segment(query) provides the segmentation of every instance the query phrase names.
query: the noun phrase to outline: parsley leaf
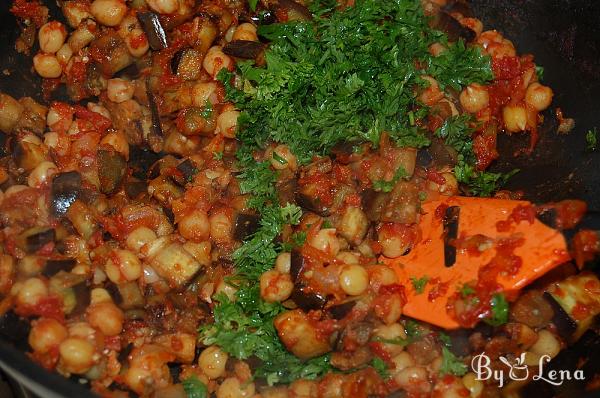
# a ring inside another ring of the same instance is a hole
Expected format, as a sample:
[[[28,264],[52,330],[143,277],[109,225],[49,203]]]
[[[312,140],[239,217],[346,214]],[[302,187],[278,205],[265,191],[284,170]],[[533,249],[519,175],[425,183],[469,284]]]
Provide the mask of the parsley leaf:
[[[186,379],[181,382],[188,398],[208,398],[209,395],[207,387],[195,376]]]
[[[428,276],[424,276],[421,278],[411,277],[410,279],[416,294],[421,294],[424,292],[426,285],[429,281],[429,277]]]
[[[458,376],[462,376],[467,373],[468,369],[467,365],[462,362],[444,345],[442,348],[442,364],[440,368],[440,374],[443,375],[448,374],[452,374]]]
[[[255,11],[256,9],[257,3],[258,5],[258,0],[248,0],[248,4],[251,11]]]
[[[443,52],[438,56],[430,58],[429,70],[430,74],[436,79],[442,88],[448,86],[458,91],[467,85],[474,82],[483,84],[492,80],[493,76],[490,57],[482,54],[478,46],[466,46],[462,39],[457,42],[448,46],[447,50]]]
[[[468,164],[464,162],[460,162],[454,167],[454,172],[458,182],[463,183],[468,186],[470,195],[476,196],[489,197],[496,191],[506,184],[509,179],[514,175],[519,172],[519,168],[507,173],[498,173],[475,170],[474,166]]]
[[[587,131],[586,136],[586,149],[590,151],[595,151],[597,147],[597,143],[598,139],[597,134],[597,129],[595,128]]]
[[[371,360],[371,365],[377,372],[382,378],[386,379],[390,377],[390,373],[389,372],[388,367],[385,361],[378,357],[374,357],[372,361]]]
[[[509,305],[504,295],[499,293],[493,295],[490,303],[492,312],[491,316],[483,320],[488,324],[494,326],[499,326],[508,322]]]
[[[463,299],[475,293],[475,289],[471,286],[467,284],[464,284],[460,289],[459,291]]]
[[[408,177],[408,173],[406,171],[403,167],[399,167],[396,171],[392,179],[388,181],[384,180],[378,180],[373,182],[373,189],[377,191],[385,192],[387,193],[392,191],[398,181],[402,178]]]

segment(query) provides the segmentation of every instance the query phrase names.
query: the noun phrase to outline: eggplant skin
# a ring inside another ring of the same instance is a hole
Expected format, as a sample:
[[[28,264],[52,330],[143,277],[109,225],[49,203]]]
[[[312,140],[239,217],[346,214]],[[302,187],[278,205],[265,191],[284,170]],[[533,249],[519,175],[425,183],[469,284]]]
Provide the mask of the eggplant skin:
[[[97,151],[98,175],[100,183],[100,191],[105,194],[113,194],[119,189],[127,171],[127,163],[124,157],[120,153],[110,150],[101,149]]]
[[[65,215],[65,214],[72,203],[77,199],[81,192],[82,177],[77,171],[68,171],[70,172],[59,173],[52,179],[50,210],[53,216],[58,217]]]
[[[262,43],[253,41],[245,40],[236,40],[226,44],[223,48],[223,52],[228,55],[240,58],[250,59],[254,59],[259,56],[265,47]]]
[[[233,234],[235,240],[242,241],[253,235],[259,228],[260,226],[260,216],[254,214],[242,213],[238,213],[235,219],[235,224]]]

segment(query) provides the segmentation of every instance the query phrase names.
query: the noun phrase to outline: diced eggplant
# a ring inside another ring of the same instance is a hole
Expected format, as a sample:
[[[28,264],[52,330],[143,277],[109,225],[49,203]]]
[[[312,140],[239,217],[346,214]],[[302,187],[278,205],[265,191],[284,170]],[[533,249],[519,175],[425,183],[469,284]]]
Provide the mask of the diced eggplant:
[[[182,162],[177,165],[177,170],[181,172],[183,174],[183,178],[185,182],[188,182],[192,180],[194,176],[198,173],[198,170],[193,162],[188,158]]]
[[[431,21],[432,27],[447,34],[449,42],[455,42],[462,38],[467,43],[474,40],[477,34],[472,30],[464,26],[457,20],[449,14],[443,11],[442,11],[434,15]]]
[[[13,152],[13,158],[17,166],[27,171],[34,169],[38,165],[47,158],[47,152],[42,145],[38,145],[30,142],[23,141],[17,142],[14,141]]]
[[[187,81],[197,80],[201,76],[203,56],[199,51],[193,48],[186,48],[176,52],[171,61],[171,70],[173,74],[179,76],[182,80]]]
[[[260,226],[260,216],[255,214],[245,213],[238,213],[236,216],[233,234],[234,238],[239,241],[243,241],[256,232]]]
[[[126,195],[131,199],[137,199],[141,195],[147,192],[148,185],[145,181],[141,181],[135,178],[129,178],[124,186]]]
[[[552,320],[555,314],[551,305],[545,297],[543,292],[538,290],[529,290],[521,295],[511,307],[510,316],[512,320],[522,323],[533,328],[541,328],[547,326]]]
[[[597,293],[600,289],[600,281],[596,275],[590,272],[583,272],[579,274],[571,276],[564,280],[556,283],[550,287],[547,291],[573,321],[578,325],[571,337],[572,340],[576,340],[591,326],[596,315],[600,314],[600,297]]]
[[[470,354],[471,352],[469,340],[469,337],[472,333],[472,331],[467,329],[458,329],[454,330],[449,330],[444,332],[450,337],[451,344],[449,348],[451,352],[460,357],[464,357]]]
[[[24,239],[24,243],[25,249],[27,253],[34,253],[36,252],[45,245],[50,242],[53,242],[56,238],[56,233],[53,228],[41,227],[33,227],[26,231],[21,235]]]
[[[303,5],[292,0],[278,0],[277,4],[279,9],[285,11],[287,17],[287,21],[282,21],[280,22],[294,21],[311,20],[313,17],[309,9]]]
[[[151,49],[156,51],[165,49],[168,45],[165,31],[157,14],[149,11],[140,11],[136,14],[148,39]]]
[[[97,153],[98,171],[98,175],[100,183],[100,191],[105,194],[113,194],[119,189],[124,178],[127,172],[127,163],[123,155],[115,151],[111,150],[99,149]]]
[[[388,193],[381,192],[377,192],[369,188],[362,192],[361,196],[363,208],[367,217],[370,221],[380,221],[384,209],[387,204],[389,197]]]
[[[103,74],[107,76],[112,76],[116,73],[132,64],[134,59],[130,54],[124,41],[115,30],[108,30],[90,44],[90,53],[95,54],[94,58],[101,68]]]
[[[326,297],[316,293],[310,292],[306,292],[301,286],[297,285],[293,289],[290,299],[300,308],[305,311],[315,310],[319,310],[323,309],[327,301]]]
[[[128,165],[132,170],[132,175],[137,178],[141,180],[145,180],[149,177],[148,172],[153,164],[155,164],[164,154],[157,153],[135,146],[130,146],[130,153]],[[154,178],[158,176],[158,174],[151,177],[149,178]]]
[[[149,80],[147,78],[146,83],[146,92],[148,100],[148,103],[151,114],[151,132],[155,135],[161,137],[164,135],[162,129],[161,121],[160,116],[157,105],[156,100],[150,86]]]
[[[290,273],[291,277],[294,282],[298,279],[305,265],[305,261],[304,257],[299,250],[295,249],[291,251],[291,256]]]
[[[301,192],[297,192],[295,196],[296,202],[301,208],[308,210],[317,214],[321,216],[325,217],[330,215],[330,209],[322,204],[320,202],[318,199]]]
[[[181,244],[177,242],[170,242],[168,236],[155,240],[148,252],[151,259],[150,264],[158,274],[160,276],[169,282],[172,287],[181,288],[187,285],[197,274],[201,269],[201,264],[193,258],[191,254],[187,252]]]
[[[85,282],[82,282],[72,287],[74,294],[76,302],[75,307],[71,310],[70,315],[75,316],[83,314],[86,310],[90,303],[90,289]]]
[[[357,302],[353,300],[349,301],[329,307],[327,310],[331,315],[333,319],[340,320],[345,317],[351,312]]]
[[[551,321],[556,327],[557,332],[562,338],[567,339],[573,335],[577,329],[577,324],[554,298],[549,292],[544,292],[544,297],[553,310],[553,317]]]
[[[239,58],[250,59],[254,59],[258,57],[265,47],[262,43],[254,41],[246,40],[235,40],[223,46],[223,52],[228,55]]]
[[[70,206],[78,197],[80,193],[82,180],[81,175],[75,171],[70,171],[56,174],[52,181],[50,207],[51,213],[56,217],[64,216]]]
[[[71,258],[61,259],[47,260],[44,268],[42,272],[42,275],[49,278],[55,275],[60,271],[69,272],[74,268],[77,263],[75,259]]]

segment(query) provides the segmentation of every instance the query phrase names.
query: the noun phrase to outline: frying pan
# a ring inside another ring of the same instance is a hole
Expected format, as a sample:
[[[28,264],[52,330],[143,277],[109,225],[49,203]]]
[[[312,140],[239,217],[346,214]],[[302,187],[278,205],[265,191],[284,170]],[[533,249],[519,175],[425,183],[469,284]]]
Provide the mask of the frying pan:
[[[546,113],[539,144],[531,156],[513,156],[517,150],[527,146],[527,134],[503,135],[499,137],[498,147],[501,157],[492,168],[499,171],[521,170],[510,182],[507,188],[524,190],[527,199],[537,202],[554,201],[569,198],[583,199],[587,202],[592,215],[600,215],[600,148],[596,151],[586,150],[585,134],[590,129],[600,126],[600,2],[593,0],[470,0],[475,15],[483,21],[485,27],[498,29],[515,44],[519,53],[533,53],[537,64],[545,68],[543,82],[553,88],[555,95],[553,105],[561,108],[565,116],[576,119],[576,128],[568,135],[556,135],[556,121],[551,112]],[[94,396],[74,378],[70,380],[44,370],[29,360],[24,353],[27,349],[28,324],[10,313],[0,318],[0,367],[42,397],[83,397]],[[14,51],[14,43],[19,33],[15,20],[8,10],[11,1],[4,0],[0,8],[0,90],[15,97],[30,96],[40,100],[40,80],[32,72],[31,59]],[[583,357],[586,380],[600,374],[600,335],[590,329],[574,346],[562,351],[549,365],[556,369],[573,369]],[[557,387],[541,382],[529,384],[523,391],[523,397],[599,397],[599,392],[585,392],[583,383],[569,382]],[[53,0],[46,2],[52,18],[60,18],[60,13]],[[588,226],[600,230],[600,217],[591,217]],[[6,139],[0,132],[0,144]]]

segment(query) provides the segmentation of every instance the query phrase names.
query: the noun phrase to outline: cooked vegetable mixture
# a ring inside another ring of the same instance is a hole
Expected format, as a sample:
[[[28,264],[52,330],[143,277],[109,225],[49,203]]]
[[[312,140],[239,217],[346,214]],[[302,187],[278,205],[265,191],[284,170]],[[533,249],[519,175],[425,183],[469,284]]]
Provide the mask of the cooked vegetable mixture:
[[[472,357],[485,351],[495,371],[508,372],[507,362],[523,356],[528,366],[537,367],[543,354],[553,357],[584,333],[600,310],[600,283],[593,273],[579,271],[600,249],[597,232],[581,229],[567,246],[559,230],[574,228],[586,211],[585,203],[575,200],[539,205],[521,201],[495,220],[490,234],[475,233],[477,222],[463,228],[458,206],[448,206],[453,196],[496,197],[468,202],[498,208],[521,198],[522,193],[500,190],[511,175],[486,171],[497,156],[497,134],[529,134],[530,143],[522,152],[534,151],[540,122],[553,97],[531,55],[517,55],[514,45],[497,30],[487,30],[462,1],[430,0],[212,0],[61,0],[62,19],[49,21],[48,10],[39,0],[14,0],[11,10],[23,28],[16,50],[33,54],[32,67],[42,79],[43,103],[0,93],[0,129],[7,135],[5,154],[0,160],[0,316],[30,320],[28,356],[39,365],[68,377],[74,375],[103,397],[205,398],[262,397],[487,397],[514,396],[524,382],[510,382],[500,391],[496,380],[479,380],[470,367]],[[504,280],[525,271],[527,284],[538,277],[543,258],[518,253],[543,228],[556,239],[549,273],[525,289],[519,281],[511,291]],[[481,258],[485,265],[472,265],[474,280],[444,279],[434,272],[471,259]],[[413,255],[438,237],[443,250],[419,262]],[[421,271],[403,278],[411,257]],[[430,224],[444,227],[439,235],[427,240]],[[442,315],[439,321],[423,322],[426,313]],[[514,232],[517,226],[533,232]]]

